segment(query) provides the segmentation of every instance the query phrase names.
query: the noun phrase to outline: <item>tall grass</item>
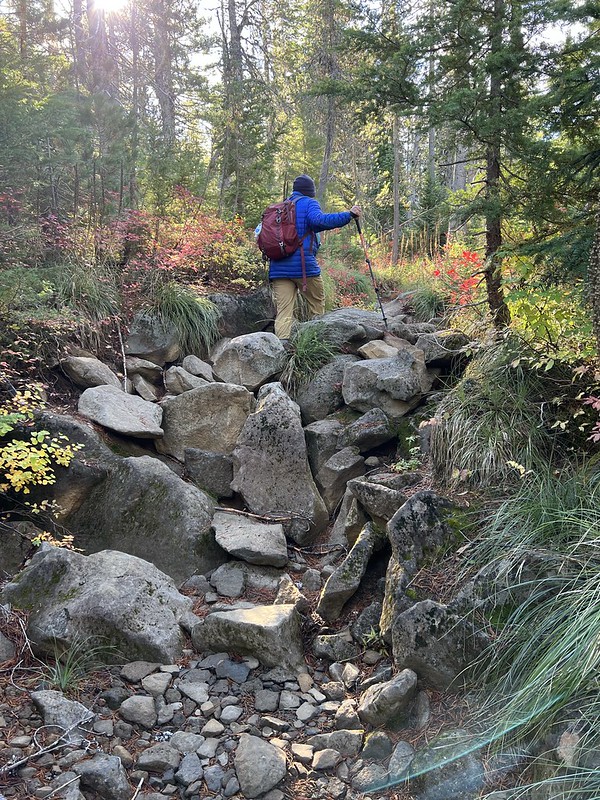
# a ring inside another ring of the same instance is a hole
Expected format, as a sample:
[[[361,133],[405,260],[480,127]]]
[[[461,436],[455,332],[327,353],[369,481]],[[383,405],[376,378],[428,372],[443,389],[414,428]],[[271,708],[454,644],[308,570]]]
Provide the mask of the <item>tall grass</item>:
[[[490,347],[481,353],[469,366],[459,384],[449,391],[438,407],[432,429],[431,448],[432,467],[437,478],[448,484],[461,480],[467,485],[478,487],[490,487],[512,482],[518,474],[516,470],[528,471],[540,469],[546,464],[555,444],[555,435],[545,426],[543,415],[544,402],[549,391],[537,373],[511,364],[514,354],[509,346],[503,343]]]
[[[485,730],[489,739],[504,747],[524,744],[531,754],[527,770],[509,797],[575,799],[600,797],[600,775],[595,768],[600,747],[600,473],[574,468],[567,473],[551,469],[530,477],[513,497],[503,502],[489,518],[483,534],[471,549],[471,560],[479,564],[502,563],[505,570],[518,564],[529,551],[542,549],[548,559],[548,569],[519,587],[520,571],[513,571],[514,589],[521,589],[521,600],[507,615],[490,650],[482,656],[480,673],[485,692],[477,718],[479,728]]]
[[[184,353],[200,355],[205,354],[219,337],[218,324],[220,317],[220,312],[216,305],[206,298],[196,294],[190,289],[174,282],[157,283],[153,288],[152,297],[152,310],[164,324],[172,324],[178,333],[179,343]]]
[[[60,299],[87,317],[91,322],[96,323],[119,314],[121,302],[120,295],[114,273],[106,266],[96,265],[92,268],[84,262],[74,262],[66,265],[58,275],[57,293]]]

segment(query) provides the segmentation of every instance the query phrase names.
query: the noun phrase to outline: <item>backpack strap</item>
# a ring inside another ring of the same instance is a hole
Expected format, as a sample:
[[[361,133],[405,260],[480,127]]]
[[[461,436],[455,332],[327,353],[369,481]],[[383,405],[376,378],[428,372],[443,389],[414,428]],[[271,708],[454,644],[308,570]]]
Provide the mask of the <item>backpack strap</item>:
[[[314,232],[309,230],[300,240],[300,251],[301,255],[302,275],[302,283],[301,288],[304,293],[308,292],[307,291],[307,286],[306,265],[304,247],[304,243],[305,239],[309,236],[311,237],[311,244],[314,238]],[[293,199],[290,198],[291,202],[295,205],[301,197],[297,197]]]

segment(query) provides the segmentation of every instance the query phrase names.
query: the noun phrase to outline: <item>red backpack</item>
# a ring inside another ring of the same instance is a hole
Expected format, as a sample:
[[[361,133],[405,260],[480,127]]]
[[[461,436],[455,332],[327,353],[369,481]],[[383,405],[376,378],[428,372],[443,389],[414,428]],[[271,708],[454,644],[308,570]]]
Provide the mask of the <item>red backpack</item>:
[[[296,226],[296,201],[301,198],[289,199],[269,206],[263,211],[261,228],[257,238],[257,244],[263,255],[264,260],[279,260],[289,257],[300,247],[301,253],[303,284],[302,290],[306,291],[305,259],[303,243],[305,238],[312,236],[312,232],[307,233],[303,238],[299,236]]]

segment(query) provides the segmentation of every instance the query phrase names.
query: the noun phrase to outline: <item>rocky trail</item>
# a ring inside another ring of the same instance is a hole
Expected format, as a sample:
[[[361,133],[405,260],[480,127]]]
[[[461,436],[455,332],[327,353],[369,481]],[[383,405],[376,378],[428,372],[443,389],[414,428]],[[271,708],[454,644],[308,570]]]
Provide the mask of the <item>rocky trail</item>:
[[[50,494],[61,508],[61,525],[75,536],[76,551],[42,545],[22,568],[32,524],[18,522],[0,545],[5,582],[0,601],[0,797],[94,800],[241,798],[292,799],[380,797],[427,800],[475,797],[501,782],[502,770],[466,752],[465,701],[458,691],[464,671],[489,641],[465,611],[477,604],[478,583],[455,590],[441,583],[440,564],[459,542],[460,504],[435,492],[425,471],[393,466],[406,454],[406,436],[420,436],[422,453],[427,450],[427,427],[419,429],[419,411],[444,376],[464,363],[464,336],[412,322],[400,303],[387,304],[388,331],[377,314],[348,309],[326,315],[316,324],[341,352],[292,398],[278,380],[287,358],[274,334],[253,330],[269,312],[257,301],[248,309],[224,307],[223,338],[205,359],[179,352],[175,337],[141,319],[127,340],[127,393],[113,369],[87,354],[67,355],[61,368],[81,391],[76,414],[42,414],[39,425],[83,445],[70,466],[60,472]]]

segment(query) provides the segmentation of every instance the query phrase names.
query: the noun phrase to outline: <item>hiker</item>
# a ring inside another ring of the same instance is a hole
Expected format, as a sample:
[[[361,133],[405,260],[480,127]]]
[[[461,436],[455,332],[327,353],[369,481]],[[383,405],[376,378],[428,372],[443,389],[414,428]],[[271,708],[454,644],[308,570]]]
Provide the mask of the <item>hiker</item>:
[[[360,216],[362,210],[357,206],[353,206],[349,211],[327,214],[323,213],[319,203],[315,198],[315,182],[307,175],[300,175],[294,180],[291,200],[296,200],[296,226],[304,253],[304,274],[300,247],[288,257],[276,260],[270,259],[269,276],[276,306],[275,333],[283,342],[289,339],[294,321],[295,302],[298,291],[302,290],[306,299],[310,318],[324,313],[324,289],[319,265],[316,259],[316,254],[321,242],[317,232],[342,227]]]

